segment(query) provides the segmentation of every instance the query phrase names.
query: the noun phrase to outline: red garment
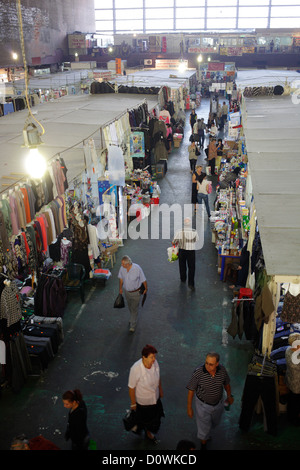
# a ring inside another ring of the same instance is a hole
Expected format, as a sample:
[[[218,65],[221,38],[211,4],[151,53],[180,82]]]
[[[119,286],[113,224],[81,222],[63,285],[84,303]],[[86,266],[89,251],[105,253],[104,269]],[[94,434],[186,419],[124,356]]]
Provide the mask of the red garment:
[[[42,231],[43,243],[43,252],[46,252],[48,248],[47,233],[46,226],[47,228],[47,223],[46,218],[41,215],[41,216],[36,218],[40,225]]]
[[[28,259],[30,251],[26,237],[25,233],[23,231],[21,234],[23,237],[25,244],[26,253],[27,257],[27,261],[28,263]]]
[[[240,288],[238,298],[240,299],[245,297],[248,298],[253,298],[253,293],[252,289],[248,288]],[[236,304],[239,305],[239,302]]]
[[[26,218],[26,222],[29,223],[31,222],[31,215],[29,202],[28,195],[26,188],[21,187],[20,189],[23,195],[24,199],[24,203]]]
[[[30,439],[29,444],[30,450],[60,450],[60,448],[50,441],[46,439],[41,435],[34,438]]]

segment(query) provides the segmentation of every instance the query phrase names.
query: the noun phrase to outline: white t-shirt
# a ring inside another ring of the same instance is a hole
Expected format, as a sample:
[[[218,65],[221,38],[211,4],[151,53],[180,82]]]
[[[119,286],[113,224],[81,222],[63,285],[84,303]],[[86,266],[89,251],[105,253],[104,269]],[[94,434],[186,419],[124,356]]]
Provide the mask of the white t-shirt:
[[[141,359],[134,363],[130,370],[129,379],[128,384],[129,388],[135,389],[136,400],[138,404],[143,405],[151,405],[156,404],[159,397],[159,387],[160,373],[159,366],[156,360],[150,369],[147,369],[143,364],[142,359]]]
[[[197,191],[202,194],[208,194],[207,189],[208,182],[207,179],[205,179],[201,182],[203,183],[197,182]]]

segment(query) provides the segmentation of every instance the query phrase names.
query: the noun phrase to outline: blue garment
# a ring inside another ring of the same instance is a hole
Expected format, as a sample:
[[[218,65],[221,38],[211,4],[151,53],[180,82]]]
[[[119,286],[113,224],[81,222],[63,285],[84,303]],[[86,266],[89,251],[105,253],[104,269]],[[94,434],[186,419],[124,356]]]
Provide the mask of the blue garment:
[[[197,195],[197,200],[199,204],[202,204],[202,200],[204,200],[208,217],[210,217],[211,216],[210,211],[208,198],[208,194],[199,193],[199,191]]]

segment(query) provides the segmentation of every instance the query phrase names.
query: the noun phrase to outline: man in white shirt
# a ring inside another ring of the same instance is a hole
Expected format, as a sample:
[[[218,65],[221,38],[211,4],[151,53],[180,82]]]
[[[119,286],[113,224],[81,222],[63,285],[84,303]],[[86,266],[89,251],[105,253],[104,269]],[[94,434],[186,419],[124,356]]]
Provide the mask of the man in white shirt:
[[[137,425],[138,431],[144,429],[148,438],[154,443],[157,443],[154,433],[159,430],[161,417],[164,415],[162,404],[160,399],[163,397],[163,392],[160,377],[160,369],[156,357],[157,352],[156,348],[148,344],[142,349],[142,358],[135,362],[131,368],[128,381],[130,404],[131,409],[136,411]]]
[[[188,268],[188,286],[191,290],[195,289],[194,285],[195,267],[195,244],[199,239],[197,231],[192,228],[192,222],[190,218],[186,218],[184,221],[184,225],[183,229],[177,231],[172,242],[174,244],[178,246],[179,250],[178,258],[179,260],[179,264],[180,278],[182,282],[186,282],[187,272]]]
[[[123,295],[123,289],[130,313],[130,332],[134,332],[136,327],[138,316],[138,312],[141,294],[140,290],[142,285],[144,290],[143,293],[145,295],[147,291],[147,283],[146,278],[141,267],[137,264],[133,263],[129,256],[124,256],[121,261],[121,265],[118,276],[119,280],[119,293]]]

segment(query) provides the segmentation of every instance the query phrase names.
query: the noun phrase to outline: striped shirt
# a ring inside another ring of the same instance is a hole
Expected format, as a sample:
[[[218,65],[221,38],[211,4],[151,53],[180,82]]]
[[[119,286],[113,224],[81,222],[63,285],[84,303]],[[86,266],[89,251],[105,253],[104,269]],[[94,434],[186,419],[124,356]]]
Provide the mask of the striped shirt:
[[[225,367],[219,364],[217,367],[215,375],[213,377],[206,369],[204,364],[195,370],[186,388],[190,390],[195,392],[197,397],[202,401],[211,405],[215,405],[220,402],[223,396],[223,388],[230,383],[230,379]]]
[[[172,243],[174,244],[178,244],[178,248],[185,250],[195,250],[195,243],[199,240],[198,233],[194,229],[186,227],[182,230],[177,231],[175,235]]]

